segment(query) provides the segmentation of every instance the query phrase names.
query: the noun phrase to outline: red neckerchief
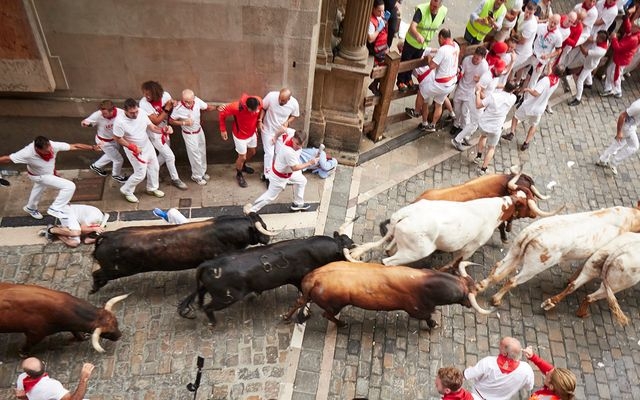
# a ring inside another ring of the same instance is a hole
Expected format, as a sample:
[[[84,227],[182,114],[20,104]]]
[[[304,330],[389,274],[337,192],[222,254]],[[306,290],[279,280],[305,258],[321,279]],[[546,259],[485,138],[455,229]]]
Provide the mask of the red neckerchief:
[[[605,9],[611,8],[615,6],[617,6],[616,2],[612,3],[611,5],[607,5],[607,4],[606,0],[604,4]]]
[[[550,82],[550,86],[552,87],[556,85],[559,81],[559,77],[556,75],[552,73],[551,72],[548,76]]]
[[[155,111],[159,114],[162,112],[162,104],[161,99],[159,99],[155,101],[150,101],[150,103],[153,107]]]
[[[555,28],[551,30],[547,27],[547,32],[544,36],[544,40],[545,39],[551,34],[554,33],[557,28]]]
[[[117,108],[114,107],[114,108],[111,115],[108,117],[105,118],[107,119],[112,119],[116,117],[117,113]]]
[[[49,153],[44,153],[44,154],[37,150],[36,149],[36,153],[45,161],[48,162],[54,158],[54,153],[52,149],[51,150]]]
[[[445,45],[449,45],[453,46],[453,42],[454,43],[452,39],[450,38],[444,40],[443,46]]]
[[[545,386],[544,388],[537,391],[532,395],[531,396],[529,400],[536,400],[552,398],[553,399],[560,399],[555,392],[549,389]]]
[[[25,393],[29,393],[33,388],[40,380],[48,375],[49,374],[45,373],[37,378],[33,378],[27,375],[23,380],[23,386]]]
[[[597,46],[606,50],[608,48],[608,44],[606,41],[601,43],[596,43]]]
[[[516,370],[519,365],[520,362],[516,360],[509,359],[508,357],[503,355],[499,355],[497,358],[497,363],[499,367],[501,372],[505,374],[508,374]]]
[[[459,391],[449,393],[442,396],[442,400],[473,400],[473,396],[467,391],[462,388],[458,390]]]
[[[284,145],[285,145],[289,147],[293,148],[293,136],[289,137],[286,133],[283,141]]]
[[[593,4],[592,6],[587,8],[586,6],[585,8],[585,2],[582,3],[582,8],[586,10],[587,11],[589,11],[592,7],[593,9]]]
[[[186,108],[190,110],[193,110],[194,104],[195,106],[195,100],[194,102],[191,106],[190,108],[186,103],[185,105],[184,101],[181,101],[181,104]]]

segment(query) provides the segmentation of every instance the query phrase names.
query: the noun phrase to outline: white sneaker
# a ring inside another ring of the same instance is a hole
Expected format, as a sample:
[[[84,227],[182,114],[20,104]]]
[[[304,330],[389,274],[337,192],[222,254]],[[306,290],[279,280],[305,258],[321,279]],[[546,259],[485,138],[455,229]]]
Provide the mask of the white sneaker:
[[[608,167],[613,174],[616,175],[618,174],[617,168],[611,164],[609,164]]]
[[[33,218],[39,220],[43,219],[43,215],[36,209],[32,209],[24,205],[23,210],[27,213]]]
[[[108,222],[110,215],[109,213],[104,213],[103,216],[100,226],[103,230],[105,228]]]
[[[121,191],[123,190],[120,190],[120,191],[127,201],[131,203],[138,203],[139,201],[137,197],[133,194],[128,194]]]
[[[202,178],[206,181],[209,181],[210,180],[210,176],[209,175],[205,173]]]
[[[200,178],[192,176],[191,179],[193,181],[199,185],[203,186],[207,184],[207,180],[203,178]]]
[[[166,194],[162,191],[157,189],[155,190],[148,190],[145,192],[149,195],[154,196],[158,198],[163,198],[165,195]]]
[[[47,214],[59,219],[64,219],[68,217],[68,214],[64,211],[51,208],[50,207],[47,211]]]

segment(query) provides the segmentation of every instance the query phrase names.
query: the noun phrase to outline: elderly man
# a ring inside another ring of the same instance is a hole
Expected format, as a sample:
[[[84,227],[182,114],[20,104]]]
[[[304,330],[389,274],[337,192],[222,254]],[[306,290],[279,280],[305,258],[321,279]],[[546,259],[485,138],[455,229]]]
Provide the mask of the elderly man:
[[[429,45],[433,37],[445,20],[448,11],[446,7],[442,5],[442,0],[433,0],[418,5],[414,14],[402,47],[401,61],[406,61],[419,58],[423,56],[424,51]],[[414,84],[411,77],[411,71],[406,72],[399,73],[397,77],[397,86],[400,91],[405,91]]]
[[[191,168],[191,180],[195,182],[199,185],[205,185],[209,179],[207,172],[207,152],[205,136],[201,123],[201,111],[212,111],[216,106],[209,105],[195,95],[192,89],[185,89],[182,93],[182,100],[173,107],[169,121],[173,125],[181,127],[184,141]]]
[[[560,14],[555,14],[548,18],[547,24],[539,24],[536,33],[536,38],[533,44],[533,53],[525,67],[530,66],[534,68],[528,85],[529,88],[534,88],[539,78],[549,62],[560,54],[562,50],[562,37],[558,30],[561,18]]]
[[[81,122],[81,126],[86,127],[95,126],[97,130],[95,141],[101,148],[104,153],[98,160],[91,164],[89,168],[94,172],[100,176],[105,177],[108,173],[102,169],[112,162],[111,177],[119,183],[124,183],[127,178],[122,172],[123,158],[120,152],[120,146],[113,140],[113,123],[117,115],[125,111],[114,106],[110,100],[104,100],[99,104],[99,109],[86,118]]]
[[[59,218],[66,217],[68,210],[68,204],[73,196],[76,186],[72,181],[58,176],[55,166],[56,158],[59,151],[89,150],[100,151],[100,146],[77,143],[73,144],[51,141],[43,136],[37,136],[34,141],[17,152],[0,157],[0,164],[13,162],[15,164],[26,164],[29,178],[34,184],[27,204],[22,209],[35,219],[43,219],[42,215],[38,210],[38,204],[46,188],[54,188],[59,190],[57,197],[47,210],[47,214]]]
[[[94,369],[94,365],[89,363],[84,363],[80,372],[80,378],[76,390],[72,393],[68,390],[57,380],[50,378],[46,372],[44,363],[36,357],[31,357],[24,360],[21,365],[24,372],[19,375],[16,384],[15,395],[17,399],[40,400],[79,400],[83,398],[87,390],[87,385],[90,377]]]
[[[505,0],[483,0],[475,10],[471,14],[464,33],[464,39],[471,45],[481,43],[488,34],[492,31],[497,31],[501,29],[504,18],[507,12],[505,4]]]
[[[116,141],[125,149],[125,153],[135,171],[120,189],[120,191],[128,202],[135,203],[140,202],[134,193],[136,186],[146,177],[146,188],[147,194],[160,198],[165,196],[164,192],[159,190],[159,165],[155,150],[147,134],[148,129],[156,134],[163,135],[171,133],[173,129],[169,126],[159,127],[153,124],[145,112],[140,114],[137,101],[129,97],[124,103],[124,112],[122,116],[118,116],[114,122],[113,134]]]
[[[258,119],[258,127],[260,130],[264,153],[264,160],[263,173],[261,177],[264,181],[269,181],[273,161],[275,137],[278,133],[283,133],[300,114],[298,101],[292,96],[291,91],[287,88],[283,88],[279,91],[271,91],[263,98],[263,108]]]
[[[103,213],[97,208],[93,206],[80,204],[73,204],[69,206],[69,212],[67,217],[60,219],[60,225],[50,225],[44,230],[40,232],[40,236],[45,236],[48,240],[59,239],[66,245],[72,248],[78,247],[81,243],[90,244],[95,242],[95,237],[90,234],[98,234],[102,233],[109,218],[109,213]]]
[[[226,104],[218,107],[219,115],[219,126],[222,139],[226,141],[228,137],[225,121],[227,117],[233,117],[232,132],[235,149],[238,155],[235,163],[236,173],[236,179],[240,187],[246,188],[248,185],[242,173],[254,174],[254,169],[247,165],[256,153],[257,141],[256,131],[257,131],[259,117],[263,108],[261,97],[243,94],[239,101]]]
[[[276,153],[273,165],[272,173],[268,189],[251,204],[246,204],[243,211],[246,214],[253,212],[257,213],[265,206],[273,202],[284,189],[289,182],[293,185],[293,202],[290,207],[291,211],[303,211],[309,209],[310,205],[304,202],[304,192],[307,180],[302,173],[303,169],[308,168],[318,163],[317,156],[304,163],[300,163],[300,153],[304,139],[301,132],[288,128],[286,133],[277,136]]]
[[[520,343],[517,339],[510,337],[504,337],[500,342],[498,356],[488,356],[480,360],[475,366],[466,368],[464,372],[465,379],[474,381],[471,392],[475,400],[483,400],[487,399],[496,400],[509,400],[522,389],[532,390],[534,383],[534,374],[532,368],[525,362],[520,362],[522,354],[522,347]]]

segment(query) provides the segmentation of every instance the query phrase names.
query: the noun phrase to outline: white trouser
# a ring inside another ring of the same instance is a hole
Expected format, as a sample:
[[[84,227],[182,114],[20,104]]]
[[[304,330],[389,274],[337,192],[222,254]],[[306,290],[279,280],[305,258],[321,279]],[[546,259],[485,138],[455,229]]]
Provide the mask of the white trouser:
[[[619,74],[618,79],[614,80],[616,65],[614,62],[611,62],[607,68],[606,75],[605,83],[604,84],[604,88],[605,92],[611,91],[615,94],[622,94],[621,85],[622,78],[624,71],[624,66],[619,66]]]
[[[96,144],[100,145],[102,150],[104,154],[96,161],[94,163],[95,166],[99,168],[103,168],[109,164],[109,163],[113,163],[112,170],[112,176],[121,176],[122,174],[123,158],[119,150],[120,146],[115,141],[109,142],[105,142],[101,140],[96,137]]]
[[[529,65],[533,67],[533,69],[530,80],[528,86],[529,88],[533,89],[544,71],[548,63],[541,64],[537,57],[534,55],[532,55],[529,60]]]
[[[576,99],[581,100],[585,83],[591,86],[592,82],[592,73],[593,69],[585,69],[583,68],[578,77],[576,81]]]
[[[623,133],[624,135],[622,140],[618,141],[614,138],[611,144],[603,153],[600,157],[600,162],[608,162],[612,165],[617,166],[625,159],[637,152],[640,146],[636,131],[636,126],[630,127],[623,127]]]
[[[176,209],[172,208],[167,211],[167,222],[171,224],[183,224],[189,222],[189,220],[181,213]]]
[[[469,123],[465,125],[462,131],[455,137],[455,142],[462,143],[465,138],[469,138],[478,129],[479,121],[485,108],[479,110],[474,104],[472,108],[470,103],[469,112]]]
[[[128,195],[134,194],[136,186],[146,177],[146,191],[152,191],[159,188],[159,166],[154,147],[148,142],[143,147],[137,159],[129,149],[125,149],[125,153],[133,168],[134,172],[120,188],[121,193]],[[139,158],[146,162],[141,162],[138,158]]]
[[[521,69],[524,67],[529,65],[531,54],[525,54],[527,53],[523,54],[517,54],[516,59],[512,68],[511,74],[514,75]]]
[[[54,188],[60,190],[54,201],[49,207],[56,210],[64,210],[71,200],[77,186],[71,181],[51,174],[49,175],[29,175],[30,180],[34,183],[27,205],[28,208],[36,210],[38,209],[38,204],[44,190],[48,188]]]
[[[470,103],[469,98],[463,99],[465,98],[458,98],[454,97],[453,106],[456,117],[453,125],[459,128],[463,128],[469,124],[470,118],[470,110],[469,112]]]
[[[274,201],[285,188],[288,182],[293,183],[293,203],[299,205],[304,204],[304,192],[307,181],[301,171],[295,171],[290,178],[281,178],[275,174],[271,174],[267,191],[255,200],[251,208],[251,212],[258,212],[265,206]]]
[[[166,165],[169,173],[172,180],[180,179],[175,165],[175,156],[173,152],[170,147],[170,141],[169,137],[163,145],[162,140],[162,135],[154,133],[150,133],[149,138],[154,148],[158,151],[157,159],[159,167],[166,163]]]
[[[573,58],[573,56],[572,52],[575,48],[567,45],[563,47],[560,57],[559,55],[558,65],[562,67],[566,67]]]
[[[191,168],[191,176],[195,179],[202,179],[206,173],[207,167],[207,159],[205,135],[202,129],[196,134],[187,134],[183,133],[183,137],[187,153]]]
[[[264,156],[264,163],[263,172],[266,178],[270,179],[272,165],[274,154],[274,145],[272,141],[275,135],[276,134],[266,129],[263,129],[261,133],[261,138],[263,146]]]

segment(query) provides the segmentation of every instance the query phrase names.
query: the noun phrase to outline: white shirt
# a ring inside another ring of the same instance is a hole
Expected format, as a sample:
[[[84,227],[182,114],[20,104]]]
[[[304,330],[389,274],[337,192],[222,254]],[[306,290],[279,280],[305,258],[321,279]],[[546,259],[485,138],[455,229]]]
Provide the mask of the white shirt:
[[[270,134],[275,134],[280,126],[284,124],[290,116],[299,117],[300,114],[298,101],[292,96],[286,104],[282,106],[279,103],[279,91],[271,91],[263,98],[263,107],[265,111],[263,122],[265,131]]]
[[[275,150],[274,167],[279,173],[286,174],[295,172],[290,168],[300,163],[300,157],[301,149],[297,151],[291,147],[286,145],[285,142],[295,135],[295,130],[291,128],[287,128],[287,132],[279,137],[275,145]]]
[[[628,117],[625,121],[625,125],[629,125],[631,127],[636,127],[640,122],[640,98],[631,104],[626,110]]]
[[[564,28],[560,23],[557,28],[557,30],[559,33],[562,39],[562,43],[563,42],[569,37],[571,32],[570,27]]]
[[[139,108],[142,112],[146,113],[147,116],[152,115],[158,115],[162,112],[162,108],[164,107],[167,102],[171,100],[171,96],[168,92],[164,91],[160,103],[162,104],[159,106],[154,106],[143,96],[139,102]],[[162,127],[166,126],[166,120],[162,120],[157,126]],[[155,134],[152,130],[147,130],[147,134],[151,137]]]
[[[205,102],[196,96],[194,99],[194,103],[191,108],[187,107],[181,100],[173,109],[171,115],[171,119],[178,120],[190,119],[193,121],[191,126],[181,126],[183,133],[198,133],[202,129],[201,124],[201,110],[205,110],[209,107]]]
[[[59,400],[70,392],[64,388],[60,382],[47,376],[43,376],[40,380],[27,394],[27,398],[30,400]],[[16,385],[16,388],[20,390],[24,390],[23,380],[27,377],[27,374],[23,372],[18,377]]]
[[[148,126],[152,123],[146,114],[139,112],[136,119],[131,119],[123,113],[117,116],[114,122],[113,135],[117,137],[124,138],[127,142],[132,143],[139,147],[141,150],[149,141],[146,131]]]
[[[588,13],[585,18],[582,22],[583,26],[583,31],[589,32],[593,29],[594,24],[598,17],[598,11],[596,6],[595,6],[588,10],[584,10]],[[582,3],[578,3],[573,10],[577,12],[582,9]],[[616,10],[616,16],[617,14],[617,9],[614,7]],[[618,0],[621,1],[623,0]]]
[[[534,90],[540,94],[537,97],[527,93],[521,106],[525,111],[525,115],[533,116],[534,115],[542,115],[545,111],[550,97],[560,85],[557,83],[552,88],[548,76],[540,79],[535,85]]]
[[[557,48],[561,48],[563,40],[557,28],[551,33],[548,32],[547,23],[539,24],[538,25],[536,33],[536,37],[533,44],[533,52],[536,56],[541,64],[546,64],[550,61],[549,59],[541,60],[541,55],[547,55],[553,52]]]
[[[530,56],[533,52],[533,43],[536,36],[536,32],[538,27],[538,24],[535,16],[533,16],[527,20],[524,19],[524,12],[520,14],[516,30],[525,40],[525,42],[521,44],[517,44],[515,49],[517,54],[523,56]]]
[[[432,60],[432,62],[438,65],[435,71],[435,79],[454,77],[453,79],[441,84],[445,86],[449,86],[456,83],[456,77],[458,68],[459,50],[459,45],[453,41],[451,45],[447,44],[440,46]]]
[[[593,70],[599,65],[600,61],[605,54],[607,49],[599,46],[594,43],[592,43],[585,57],[581,52],[580,55],[584,58],[583,65],[583,69],[588,70]]]
[[[601,0],[596,3],[595,7],[597,10],[597,16],[603,20],[603,24],[599,25],[595,25],[595,21],[591,31],[591,35],[594,36],[596,35],[598,31],[603,30],[607,31],[617,16],[618,14],[618,9],[615,5],[609,8],[605,8],[605,0]],[[618,3],[624,3],[624,0],[618,0]],[[587,29],[583,29],[586,31]]]
[[[478,65],[474,65],[472,61],[473,55],[469,55],[463,59],[462,66],[463,78],[458,82],[455,97],[461,99],[468,99],[470,95],[474,95],[475,86],[480,79],[489,69],[486,59],[482,59]]]
[[[26,164],[29,173],[36,176],[45,175],[54,175],[56,155],[60,151],[68,151],[72,148],[68,143],[62,142],[49,141],[54,155],[49,161],[45,161],[40,155],[36,153],[35,146],[33,142],[32,142],[17,152],[10,154],[11,161],[16,164]]]
[[[102,223],[103,213],[96,207],[88,205],[78,204],[70,204],[70,211],[67,218],[60,219],[61,225],[73,230],[81,230],[81,225],[90,226],[98,226]]]
[[[369,20],[368,30],[367,33],[368,35],[372,35],[376,30],[376,28],[373,23]],[[385,23],[384,19],[381,17],[376,17],[376,18],[378,22],[378,27],[380,23]]]
[[[83,123],[97,127],[97,135],[102,138],[107,139],[113,139],[113,124],[116,117],[124,112],[122,109],[115,107],[116,116],[109,118],[104,118],[100,110],[94,112],[88,117],[82,121]]]
[[[501,90],[497,90],[492,93],[483,99],[482,104],[486,107],[479,122],[479,126],[484,132],[491,133],[499,133],[501,132],[508,113],[517,100],[514,94],[505,92]]]
[[[468,367],[464,372],[465,379],[474,380],[473,389],[470,391],[475,399],[509,400],[522,389],[532,390],[534,383],[534,374],[532,369],[528,363],[521,361],[516,369],[510,373],[506,374],[501,372],[498,365],[496,356],[491,356],[481,359],[474,367]],[[481,397],[476,393],[476,389],[483,396]]]

